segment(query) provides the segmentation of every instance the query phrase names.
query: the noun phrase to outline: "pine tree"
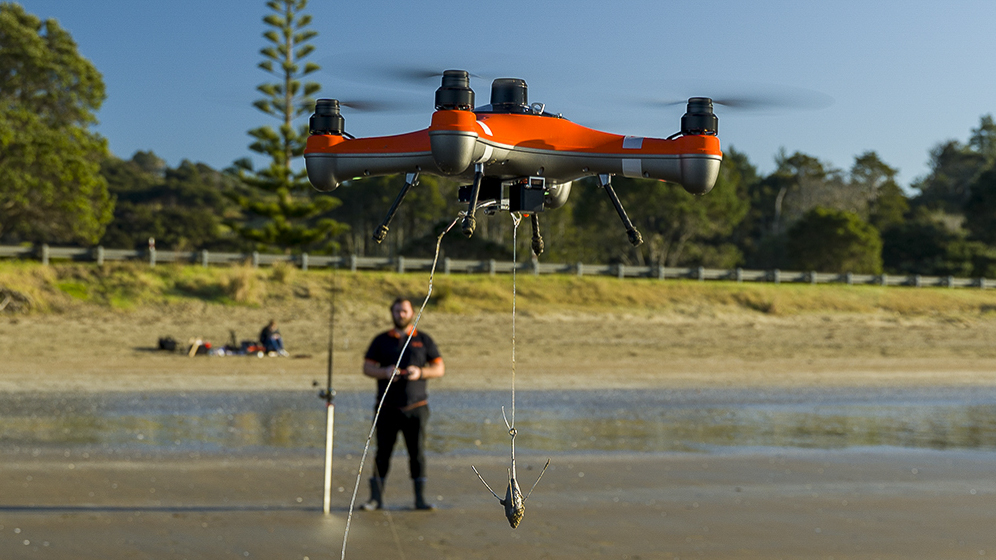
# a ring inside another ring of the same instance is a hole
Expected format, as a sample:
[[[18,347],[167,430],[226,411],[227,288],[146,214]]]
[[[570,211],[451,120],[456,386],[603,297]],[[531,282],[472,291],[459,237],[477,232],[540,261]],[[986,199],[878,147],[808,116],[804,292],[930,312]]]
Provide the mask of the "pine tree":
[[[302,157],[308,134],[307,124],[295,126],[294,121],[310,112],[314,105],[313,96],[321,89],[317,82],[301,81],[321,68],[313,62],[300,63],[316,49],[310,42],[318,33],[307,28],[313,18],[302,13],[308,0],[270,0],[265,4],[272,12],[262,19],[271,28],[262,34],[269,44],[259,51],[265,59],[257,66],[279,80],[256,87],[265,97],[254,102],[256,108],[281,122],[278,130],[266,125],[247,132],[254,140],[249,147],[251,151],[270,158],[270,166],[256,170],[248,158],[236,161],[233,169],[244,182],[258,191],[257,196],[236,199],[249,215],[245,223],[234,226],[242,237],[258,243],[262,248],[277,247],[287,251],[294,249],[330,249],[331,239],[345,228],[334,220],[321,217],[341,203],[335,198],[315,193],[311,189],[304,169],[295,170],[292,165],[294,159]]]

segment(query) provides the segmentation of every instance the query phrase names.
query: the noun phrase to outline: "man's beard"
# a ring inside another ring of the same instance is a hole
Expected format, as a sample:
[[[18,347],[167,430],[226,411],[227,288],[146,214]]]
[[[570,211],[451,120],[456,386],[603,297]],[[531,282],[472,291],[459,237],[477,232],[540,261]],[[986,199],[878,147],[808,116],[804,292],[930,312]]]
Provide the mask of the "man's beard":
[[[401,319],[392,317],[392,320],[396,329],[403,330],[407,328],[411,323],[411,319]]]

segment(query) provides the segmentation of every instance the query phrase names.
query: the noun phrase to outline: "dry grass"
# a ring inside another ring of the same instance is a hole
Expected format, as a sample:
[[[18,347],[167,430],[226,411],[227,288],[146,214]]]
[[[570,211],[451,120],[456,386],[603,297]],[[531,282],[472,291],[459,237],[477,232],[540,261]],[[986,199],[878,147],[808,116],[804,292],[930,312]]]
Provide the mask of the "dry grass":
[[[540,276],[518,275],[517,304],[523,311],[534,313],[615,313],[708,316],[739,314],[766,316],[788,316],[814,314],[886,314],[904,316],[979,316],[996,314],[996,290],[793,284],[775,284],[636,279],[621,280],[607,277]],[[111,264],[100,267],[90,264],[65,263],[48,266],[32,263],[0,261],[0,288],[15,290],[31,299],[31,313],[48,313],[93,306],[124,310],[165,302],[201,302],[253,307],[296,300],[327,300],[333,283],[350,302],[379,306],[401,294],[421,303],[428,286],[428,275],[367,272],[300,271],[289,265],[257,270],[249,266],[203,268],[195,266],[169,265],[151,268],[143,264]],[[473,314],[510,310],[512,303],[512,284],[510,276],[436,275],[429,308],[450,314]]]

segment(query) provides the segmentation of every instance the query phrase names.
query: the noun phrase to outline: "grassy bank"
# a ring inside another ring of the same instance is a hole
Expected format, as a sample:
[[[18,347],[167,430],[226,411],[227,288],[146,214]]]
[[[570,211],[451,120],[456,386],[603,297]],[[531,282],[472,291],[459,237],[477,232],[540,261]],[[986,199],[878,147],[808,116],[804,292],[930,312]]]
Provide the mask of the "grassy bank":
[[[248,266],[207,268],[181,265],[110,264],[102,265],[68,263],[45,266],[32,262],[0,261],[0,291],[24,296],[24,302],[12,301],[3,313],[49,314],[97,308],[126,312],[143,306],[200,303],[242,307],[272,307],[293,303],[327,301],[334,280],[342,296],[355,304],[380,306],[399,294],[421,301],[428,287],[428,275],[367,272],[338,272],[335,277],[327,270],[302,271],[289,266],[254,269]],[[883,313],[907,316],[996,316],[996,294],[995,290],[861,286],[714,282],[562,276],[536,276],[526,274],[518,275],[518,305],[523,310],[536,313],[580,312],[603,313],[664,313],[702,315],[741,313],[781,316],[821,313]],[[462,314],[509,310],[512,302],[511,277],[504,275],[436,275],[429,308],[449,313]]]

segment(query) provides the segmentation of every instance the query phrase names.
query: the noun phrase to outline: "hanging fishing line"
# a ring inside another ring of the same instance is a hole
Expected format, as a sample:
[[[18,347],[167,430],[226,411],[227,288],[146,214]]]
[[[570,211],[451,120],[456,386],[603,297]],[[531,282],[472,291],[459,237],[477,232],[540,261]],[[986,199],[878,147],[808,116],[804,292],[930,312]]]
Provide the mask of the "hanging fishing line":
[[[513,221],[513,249],[512,286],[511,353],[511,423],[508,427],[510,434],[514,441],[515,431],[515,390],[516,356],[515,352],[516,346],[516,272],[518,267],[517,256],[517,231],[518,227],[521,222],[521,215],[513,213],[511,214]]]
[[[416,331],[418,323],[431,296],[433,287],[433,281],[443,237],[452,229],[465,213],[461,212],[437,238],[435,253],[430,271],[427,294],[412,324],[412,328],[402,348],[398,359],[388,380],[388,388],[399,372],[400,363]],[[371,428],[367,437],[357,473],[356,481],[350,502],[344,534],[340,559],[345,560],[345,555],[349,531],[359,486],[361,481],[363,468],[372,439],[375,433],[379,417],[388,393],[386,389],[379,401],[375,411]],[[399,553],[403,554],[399,547]]]
[[[504,405],[501,412],[510,436],[510,459],[511,463],[508,473],[508,485],[505,497],[500,497],[490,486],[473,464],[472,469],[489,491],[505,509],[506,518],[513,529],[517,527],[524,515],[525,503],[549,466],[549,459],[527,495],[523,496],[517,480],[514,443],[517,432],[515,425],[515,338],[516,316],[516,272],[518,267],[517,256],[517,229],[522,217],[521,214],[512,213],[513,225],[513,258],[512,277],[513,281],[512,298],[512,328],[511,385],[511,423],[506,416]]]

